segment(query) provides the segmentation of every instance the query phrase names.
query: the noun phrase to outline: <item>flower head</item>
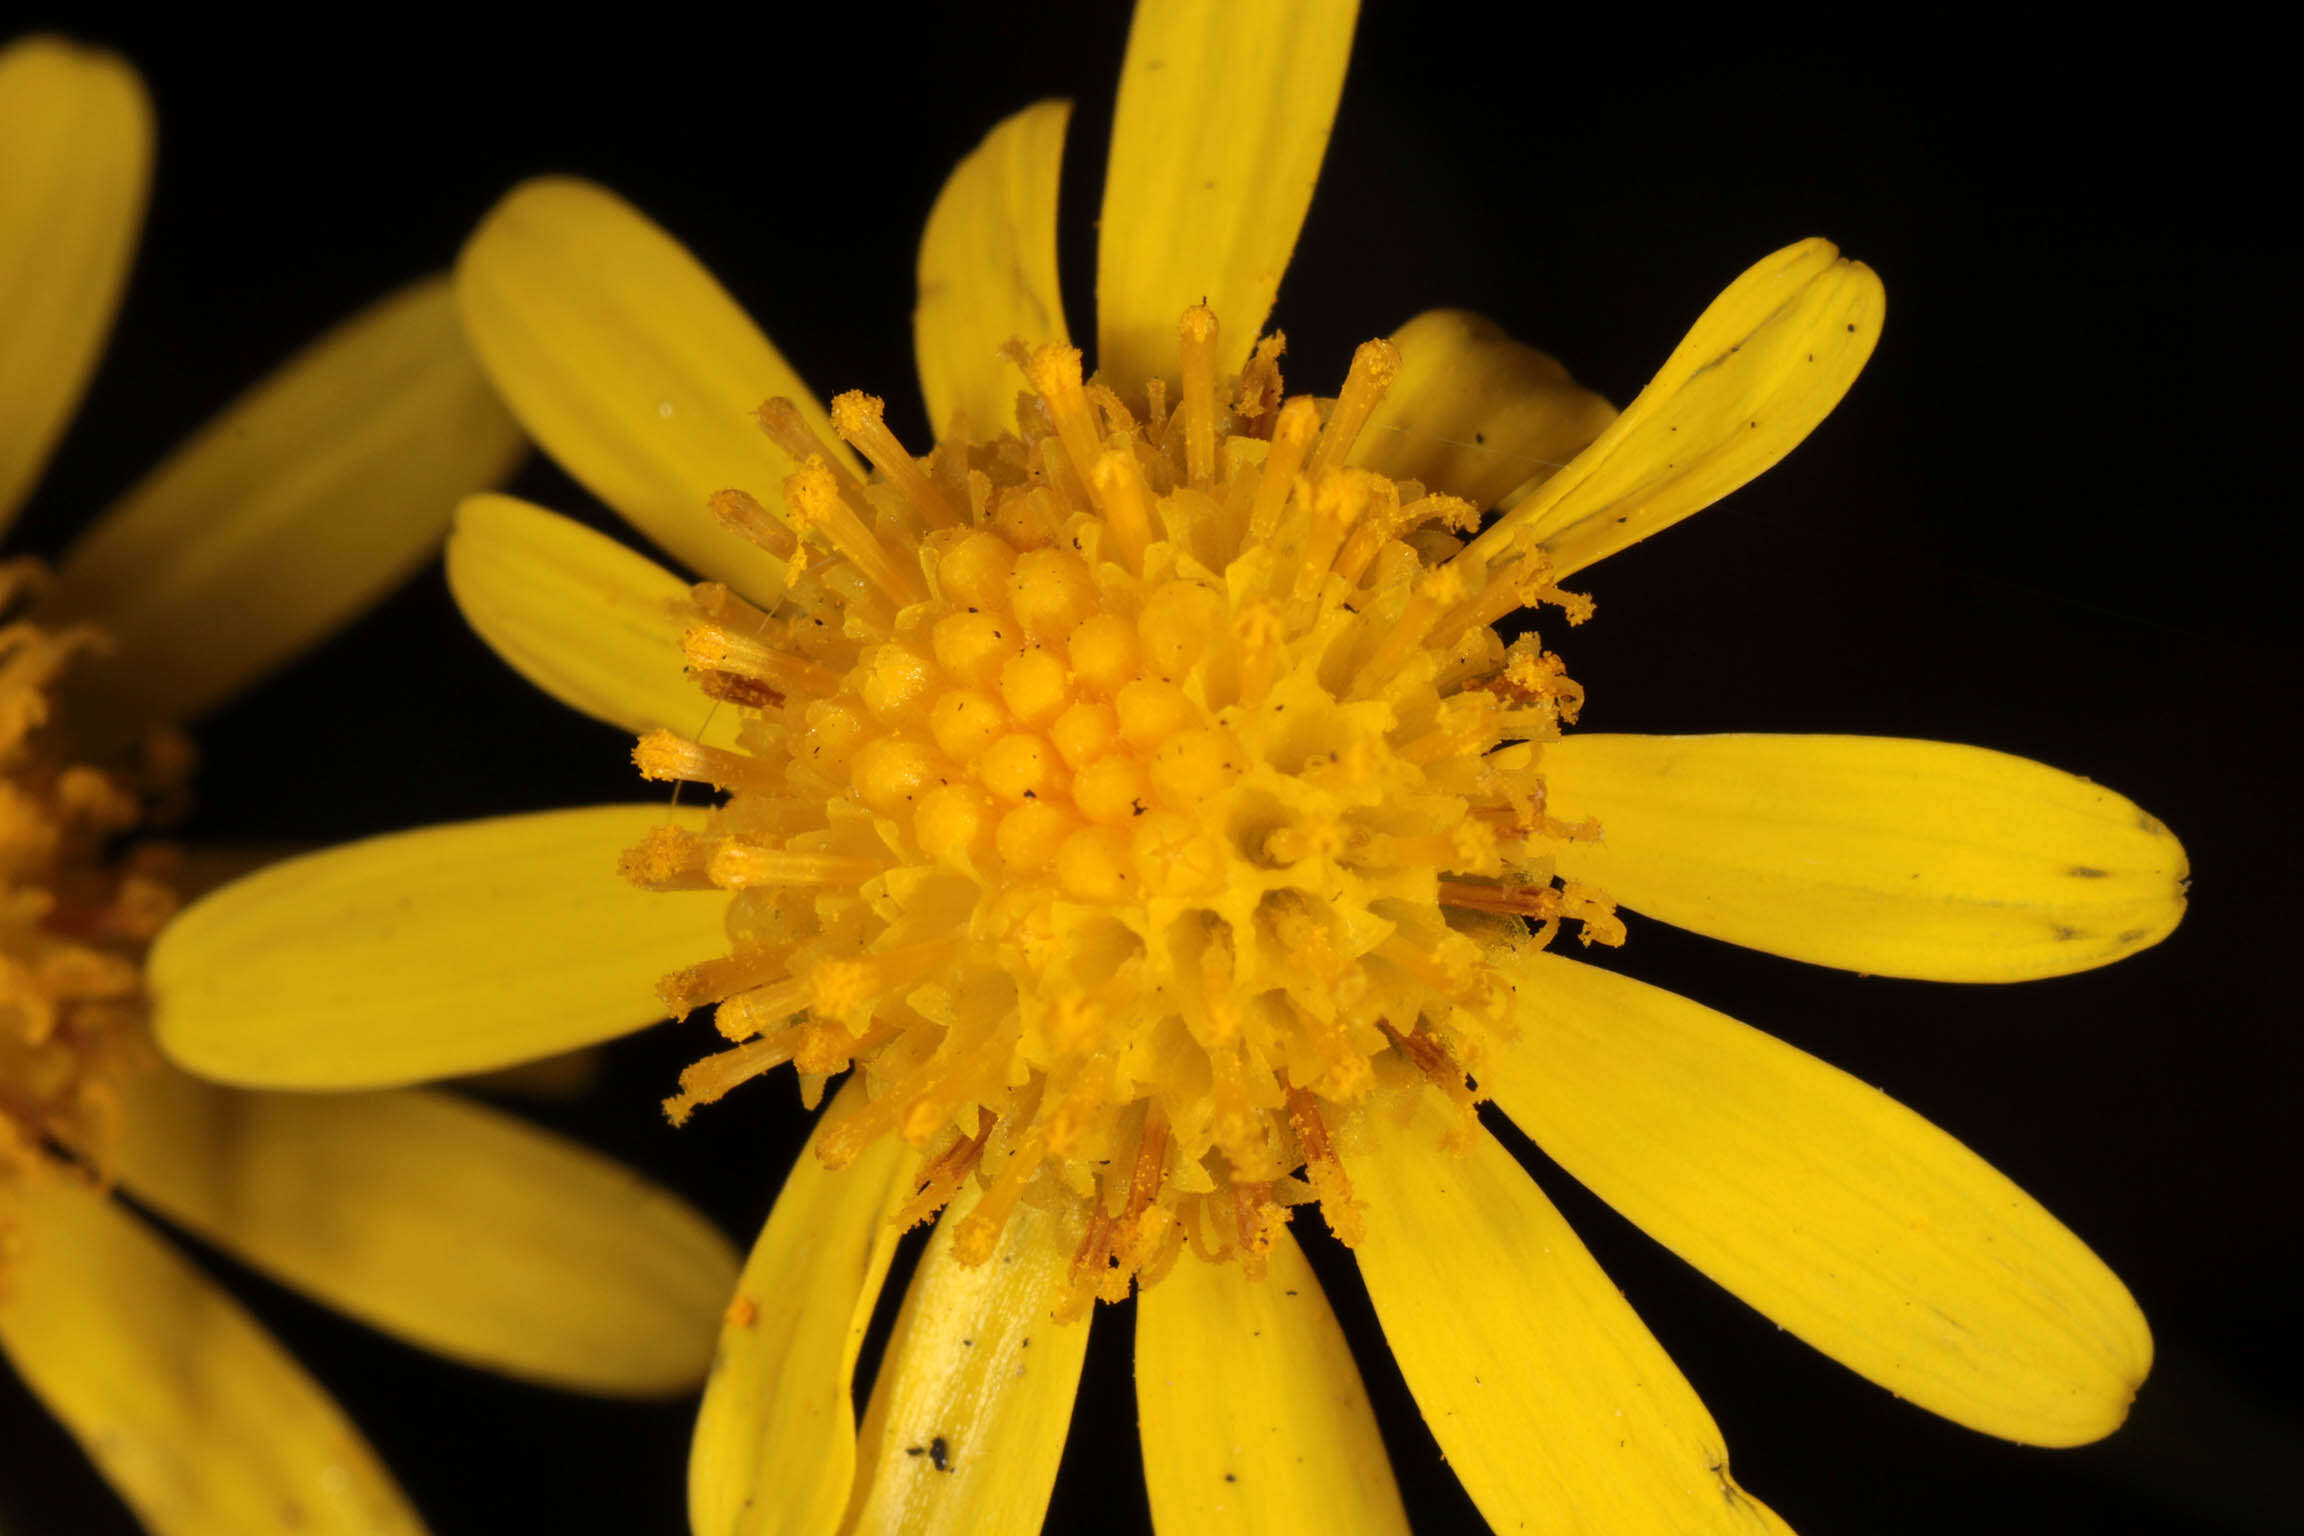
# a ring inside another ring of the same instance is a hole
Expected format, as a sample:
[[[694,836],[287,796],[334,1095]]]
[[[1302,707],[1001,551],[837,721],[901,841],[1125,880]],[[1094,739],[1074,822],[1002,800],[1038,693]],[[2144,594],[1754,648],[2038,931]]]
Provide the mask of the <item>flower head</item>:
[[[476,346],[515,411],[567,468],[709,577],[693,587],[594,533],[503,497],[466,504],[448,558],[459,602],[497,651],[563,701],[638,733],[641,771],[729,791],[709,812],[568,811],[375,839],[220,893],[170,932],[162,1037],[188,1063],[237,1080],[328,1087],[477,1065],[713,1005],[726,1046],[691,1068],[668,1106],[676,1119],[789,1062],[811,1098],[853,1067],[780,1195],[731,1307],[691,1462],[691,1519],[699,1531],[1030,1528],[1046,1508],[1095,1297],[1137,1292],[1137,1385],[1154,1518],[1164,1528],[1403,1525],[1370,1409],[1288,1215],[1311,1202],[1352,1250],[1397,1359],[1453,1469],[1499,1529],[1772,1529],[1695,1394],[1537,1188],[1469,1110],[1483,1096],[1631,1218],[1814,1345],[1925,1406],[1996,1434],[2066,1444],[2109,1432],[2150,1360],[2128,1295],[2081,1243],[1972,1153],[1871,1089],[1722,1015],[1561,954],[1558,938],[1622,939],[1615,905],[1816,962],[1939,979],[2011,980],[2097,965],[2162,937],[2181,915],[2182,851],[2126,800],[2056,771],[1977,749],[1844,737],[1628,738],[1573,732],[1584,698],[1550,641],[1589,612],[1581,572],[1725,495],[1784,456],[1838,403],[1881,333],[1879,280],[1820,240],[1787,246],[1733,281],[1622,415],[1472,316],[1435,311],[1360,349],[1333,399],[1287,394],[1282,340],[1261,331],[1326,141],[1350,31],[1335,7],[1142,5],[1130,36],[1102,219],[1095,367],[1064,334],[1052,260],[1060,105],[1009,118],[953,174],[923,239],[917,351],[939,444],[916,457],[861,393],[822,405],[671,237],[601,189],[561,179],[517,189],[467,246],[458,284]],[[946,1206],[912,1278],[860,1427],[849,1397],[857,1353],[903,1226]],[[488,999],[499,1031],[484,1041],[435,1024],[440,997]]]
[[[192,757],[178,726],[356,615],[437,544],[455,498],[504,474],[522,443],[462,344],[440,281],[390,297],[290,362],[143,480],[49,572],[30,559],[0,563],[0,1351],[155,1532],[418,1532],[418,1517],[339,1407],[218,1284],[112,1195],[115,1188],[277,1278],[440,1353],[536,1379],[612,1394],[676,1391],[700,1375],[733,1255],[702,1219],[603,1159],[492,1111],[434,1094],[361,1094],[330,1102],[216,1090],[163,1064],[149,1042],[146,949],[192,880],[177,849],[135,840],[179,810]],[[150,159],[150,112],[135,72],[111,55],[38,36],[0,48],[0,527],[12,516],[59,438],[96,360],[128,272]]]

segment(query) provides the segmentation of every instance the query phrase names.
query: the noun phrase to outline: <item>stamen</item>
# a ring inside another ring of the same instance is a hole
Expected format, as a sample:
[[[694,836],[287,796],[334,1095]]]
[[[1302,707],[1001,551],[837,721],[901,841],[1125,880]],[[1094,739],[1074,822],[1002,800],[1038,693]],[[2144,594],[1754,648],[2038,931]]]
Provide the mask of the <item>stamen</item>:
[[[1425,496],[1403,506],[1395,493],[1387,503],[1380,503],[1372,514],[1355,529],[1335,568],[1349,585],[1357,586],[1369,565],[1384,546],[1424,522],[1437,521],[1446,526],[1468,529],[1478,525],[1478,509],[1470,502],[1451,496]]]
[[[998,1117],[986,1112],[980,1116],[979,1129],[973,1137],[956,1132],[952,1143],[941,1153],[925,1162],[917,1176],[916,1194],[889,1223],[900,1230],[907,1230],[932,1217],[946,1205],[980,1163]]]
[[[882,866],[867,860],[822,853],[798,852],[729,839],[711,857],[708,870],[711,883],[725,889],[744,889],[759,886],[856,886],[884,872]]]
[[[736,1087],[791,1060],[793,1031],[774,1036],[759,1038],[703,1058],[683,1070],[679,1077],[679,1093],[662,1101],[663,1112],[674,1127],[684,1126],[697,1107],[717,1102]]]
[[[725,790],[773,791],[782,784],[778,769],[746,753],[702,745],[658,729],[641,738],[632,755],[643,778],[653,781],[680,781],[709,784]]]
[[[1325,475],[1314,483],[1310,521],[1290,599],[1290,628],[1297,631],[1309,626],[1313,607],[1346,535],[1365,513],[1373,496],[1372,476],[1354,470]]]
[[[1078,348],[1052,343],[1032,351],[1025,367],[1026,377],[1046,405],[1070,466],[1076,469],[1094,465],[1102,451],[1082,383],[1082,357]]]
[[[1242,1265],[1244,1276],[1253,1283],[1265,1278],[1268,1258],[1279,1226],[1286,1218],[1285,1209],[1271,1199],[1269,1183],[1235,1182],[1232,1187],[1237,1254]]]
[[[1270,544],[1278,530],[1282,512],[1295,486],[1297,474],[1319,432],[1318,404],[1309,397],[1299,397],[1282,406],[1251,512],[1247,539],[1252,546]]]
[[[1043,1163],[1047,1150],[1044,1136],[1036,1130],[1021,1143],[970,1214],[955,1233],[955,1256],[964,1266],[977,1267],[989,1261],[1021,1195]]]
[[[798,536],[747,492],[737,489],[725,489],[711,495],[707,505],[725,526],[779,559],[790,560],[799,549]]]
[[[933,484],[885,424],[883,400],[859,391],[849,391],[833,399],[831,415],[836,432],[890,479],[931,528],[957,527],[961,521],[942,492]]]
[[[1315,476],[1342,467],[1367,420],[1399,372],[1401,360],[1398,348],[1388,340],[1378,339],[1363,343],[1355,351],[1344,386],[1312,457],[1309,469]]]
[[[1144,553],[1153,536],[1143,480],[1132,453],[1116,451],[1101,454],[1095,459],[1092,486],[1110,533],[1126,566],[1133,573],[1142,574]]]
[[[1258,428],[1279,406],[1282,396],[1282,380],[1277,360],[1286,352],[1285,333],[1272,332],[1259,339],[1241,375],[1234,414],[1244,423],[1247,436],[1262,436]]]
[[[837,692],[842,681],[839,673],[772,648],[753,638],[714,624],[701,624],[684,631],[682,638],[683,652],[690,666],[701,671],[731,672],[766,684],[780,694],[798,694],[828,698]]]
[[[1365,698],[1381,690],[1413,652],[1426,644],[1428,635],[1442,613],[1460,601],[1462,580],[1453,567],[1441,567],[1422,576],[1415,592],[1372,653],[1353,676],[1347,691],[1351,698]]]
[[[657,891],[698,890],[714,888],[705,868],[718,840],[698,836],[683,829],[666,826],[651,829],[640,844],[620,855],[619,872],[625,879],[644,888]]]
[[[657,983],[657,993],[674,1019],[683,1019],[696,1008],[723,1001],[739,992],[767,985],[786,972],[789,951],[780,948],[746,951],[697,963],[668,974]]]
[[[1300,1087],[1291,1087],[1287,1094],[1288,1119],[1299,1141],[1316,1198],[1331,1232],[1347,1247],[1355,1247],[1364,1233],[1364,1222],[1346,1172],[1333,1146],[1314,1095]]]
[[[1219,325],[1213,311],[1202,305],[1187,309],[1180,326],[1182,395],[1181,406],[1185,421],[1185,457],[1188,484],[1195,490],[1209,490],[1215,481],[1215,353]]]
[[[795,521],[803,527],[820,530],[838,552],[851,561],[879,590],[902,606],[921,601],[927,595],[917,571],[901,567],[840,492],[825,459],[813,458],[785,482],[786,499]]]
[[[832,451],[805,421],[794,402],[779,395],[757,407],[755,418],[766,434],[796,465],[807,465],[812,459],[821,460],[834,478],[840,496],[854,505],[866,505],[865,487],[847,467],[842,456]]]

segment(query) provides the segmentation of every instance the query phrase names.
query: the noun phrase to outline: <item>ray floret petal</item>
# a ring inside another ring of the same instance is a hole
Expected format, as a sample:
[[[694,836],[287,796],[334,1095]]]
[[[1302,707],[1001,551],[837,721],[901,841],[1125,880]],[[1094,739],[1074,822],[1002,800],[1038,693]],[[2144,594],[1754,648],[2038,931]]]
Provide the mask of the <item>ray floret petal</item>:
[[[178,1063],[215,1080],[247,1087],[332,1089],[395,1086],[506,1065],[620,1035],[664,1016],[645,979],[719,937],[723,904],[700,896],[666,899],[597,873],[666,818],[660,806],[615,806],[508,817],[393,834],[281,862],[193,903],[164,933],[149,961],[160,1044]]]
[[[75,724],[83,737],[108,744],[136,730],[194,718],[316,644],[380,600],[438,550],[459,497],[508,475],[526,448],[518,428],[490,390],[460,332],[446,280],[433,277],[383,298],[283,364],[143,478],[69,549],[41,612],[50,622],[100,625],[110,642],[74,687]]]
[[[79,403],[110,330],[131,264],[148,189],[153,137],[151,106],[136,72],[116,56],[50,36],[33,36],[0,48],[0,338],[0,530],[5,532]]]
[[[2152,1361],[2152,1341],[2133,1298],[2104,1264],[2030,1197],[1950,1136],[1877,1090],[1753,1028],[1661,989],[1564,957],[1538,953],[1499,958],[1513,984],[1518,1037],[1491,1052],[1485,1081],[1500,1107],[1552,1158],[1650,1234],[1790,1331],[1905,1399],[1973,1428],[2028,1444],[2072,1446],[2116,1429]]]
[[[455,268],[456,293],[472,344],[500,394],[538,444],[612,508],[682,561],[760,601],[772,601],[783,587],[782,565],[773,555],[726,538],[707,507],[713,493],[757,476],[764,445],[750,412],[768,397],[791,398],[820,440],[831,441],[829,422],[800,378],[720,284],[668,234],[613,194],[588,182],[562,177],[530,181],[503,199],[468,241]]]
[[[211,1536],[278,1527],[284,1509],[294,1511],[296,1528],[333,1536],[417,1536],[424,1526],[340,1409],[221,1287],[118,1204],[66,1179],[38,1179],[23,1192],[40,1239],[11,1264],[8,1298],[0,1307],[0,1349],[157,1536]]]
[[[117,1174],[132,1197],[260,1270],[346,1313],[429,1350],[486,1369],[567,1388],[611,1395],[657,1396],[689,1391],[706,1371],[718,1312],[735,1280],[736,1255],[720,1233],[676,1199],[604,1157],[489,1108],[430,1091],[311,1096],[220,1090],[177,1072],[153,1072],[128,1083]]]

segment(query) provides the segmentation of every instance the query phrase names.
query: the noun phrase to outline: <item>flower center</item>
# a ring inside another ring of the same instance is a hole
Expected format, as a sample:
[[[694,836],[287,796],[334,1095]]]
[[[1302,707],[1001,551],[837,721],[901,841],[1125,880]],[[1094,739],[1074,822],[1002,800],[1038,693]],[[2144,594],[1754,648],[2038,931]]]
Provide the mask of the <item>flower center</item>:
[[[138,848],[123,861],[107,857],[109,845],[144,816],[143,786],[69,758],[52,723],[54,686],[77,655],[103,642],[87,627],[55,631],[21,618],[0,624],[0,1261],[15,1239],[14,1193],[26,1181],[72,1166],[103,1178],[117,1122],[119,1080],[143,1059],[147,1000],[140,959],[178,900],[168,878],[169,850]],[[44,576],[30,561],[0,565],[0,615],[11,613]],[[146,767],[157,785],[179,780],[189,763],[173,737]]]
[[[1532,634],[1506,644],[1491,626],[1540,599],[1580,622],[1590,603],[1552,586],[1541,551],[1466,552],[1471,503],[1350,464],[1354,441],[1399,365],[1389,342],[1361,346],[1337,400],[1282,399],[1277,334],[1219,389],[1213,314],[1184,315],[1175,399],[1162,379],[1132,402],[1083,377],[1076,349],[1011,345],[1026,380],[1021,433],[910,457],[861,393],[834,401],[834,426],[877,470],[868,483],[849,475],[782,400],[762,408],[762,425],[805,466],[784,485],[790,528],[740,490],[714,498],[723,519],[790,563],[791,593],[773,615],[707,583],[683,647],[704,692],[743,711],[734,749],[652,732],[634,754],[646,777],[710,783],[733,794],[700,835],[663,828],[625,860],[643,885],[731,889],[731,953],[668,976],[659,990],[676,1014],[711,1002],[734,1047],[695,1064],[665,1107],[676,1123],[750,1077],[792,1061],[813,1103],[828,1075],[860,1066],[870,1098],[817,1137],[835,1167],[887,1134],[929,1152],[907,1221],[925,1218],[974,1178],[983,1193],[956,1237],[961,1258],[981,1263],[1020,1200],[1064,1212],[1076,1234],[1075,1305],[1157,1278],[1185,1246],[1259,1270],[1284,1206],[1312,1199],[1347,1243],[1359,1225],[1339,1136],[1375,1093],[1422,1085],[1470,1111],[1483,1041],[1509,1026],[1488,948],[1547,942],[1564,918],[1609,944],[1623,931],[1604,897],[1553,878],[1550,846],[1598,832],[1547,818],[1539,746],[1575,717],[1583,693]]]

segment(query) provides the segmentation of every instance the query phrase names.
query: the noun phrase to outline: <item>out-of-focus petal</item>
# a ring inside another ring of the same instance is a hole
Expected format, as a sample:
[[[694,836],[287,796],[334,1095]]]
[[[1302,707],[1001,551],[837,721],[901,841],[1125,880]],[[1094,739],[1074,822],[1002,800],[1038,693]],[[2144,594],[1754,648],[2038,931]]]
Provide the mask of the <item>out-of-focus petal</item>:
[[[437,550],[459,497],[502,480],[525,449],[517,428],[488,386],[461,335],[445,279],[432,279],[383,299],[291,359],[211,421],[110,509],[65,556],[48,606],[59,619],[85,619],[102,626],[111,643],[75,675],[75,720],[94,737],[120,740],[149,725],[196,715],[334,632],[391,591]]]
[[[702,1379],[737,1267],[734,1250],[706,1220],[669,1193],[588,1149],[476,1104],[422,1091],[328,1095],[258,1093],[218,1088],[164,1068],[126,1083],[117,1172],[134,1197],[291,1286],[420,1346],[487,1368],[568,1388],[609,1394],[654,1395],[684,1391]]]
[[[77,406],[111,328],[135,249],[148,187],[153,133],[150,105],[134,69],[115,56],[48,36],[32,36],[0,49],[0,533],[5,531]]]
[[[19,1194],[26,1235],[13,1253],[0,1303],[0,1348],[155,1536],[236,1536],[286,1529],[322,1536],[421,1536],[423,1526],[372,1451],[324,1390],[216,1284],[123,1207],[58,1174],[29,1180]]]

